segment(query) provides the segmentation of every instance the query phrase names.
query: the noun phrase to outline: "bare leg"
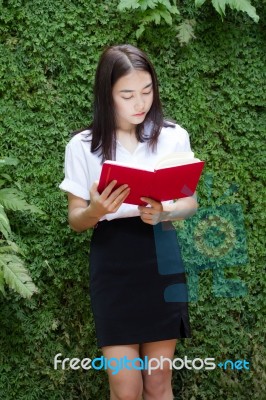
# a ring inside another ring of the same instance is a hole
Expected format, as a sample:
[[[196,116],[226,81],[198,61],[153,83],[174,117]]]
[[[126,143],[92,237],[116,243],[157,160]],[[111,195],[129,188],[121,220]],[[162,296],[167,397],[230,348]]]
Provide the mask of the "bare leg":
[[[115,370],[109,369],[107,371],[109,380],[110,390],[111,395],[110,400],[141,400],[142,390],[143,390],[142,375],[140,370],[123,368],[118,372],[114,374]],[[134,344],[132,345],[128,345],[108,346],[102,347],[102,351],[104,356],[108,359],[113,358],[120,359],[126,356],[128,360],[132,360],[140,357],[139,352],[139,344]],[[115,366],[115,359],[111,363],[112,367]],[[136,365],[140,365],[138,362]]]
[[[143,392],[144,400],[173,400],[173,395],[171,382],[172,376],[172,371],[170,367],[170,362],[166,360],[162,364],[162,369],[156,369],[151,371],[150,376],[146,370],[142,371],[143,379]],[[176,344],[177,339],[172,339],[170,340],[160,341],[156,342],[146,343],[140,345],[140,351],[141,357],[148,356],[148,359],[155,358],[159,360],[161,357],[166,358],[172,360],[174,355]]]

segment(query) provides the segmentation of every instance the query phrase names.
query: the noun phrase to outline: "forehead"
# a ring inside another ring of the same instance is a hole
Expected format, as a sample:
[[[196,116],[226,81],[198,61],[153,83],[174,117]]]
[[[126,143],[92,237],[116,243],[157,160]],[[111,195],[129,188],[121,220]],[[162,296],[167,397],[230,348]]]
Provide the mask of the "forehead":
[[[114,84],[113,89],[115,91],[127,90],[136,91],[144,89],[145,87],[151,83],[152,83],[152,79],[150,73],[149,73],[145,71],[137,70],[133,70],[128,74],[118,79],[116,83]]]

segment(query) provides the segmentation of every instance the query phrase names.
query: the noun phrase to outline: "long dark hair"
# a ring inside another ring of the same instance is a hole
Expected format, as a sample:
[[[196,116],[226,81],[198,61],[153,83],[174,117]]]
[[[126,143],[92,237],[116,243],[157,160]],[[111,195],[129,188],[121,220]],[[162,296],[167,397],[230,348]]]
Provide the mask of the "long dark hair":
[[[115,159],[116,135],[115,110],[112,93],[112,88],[118,79],[128,74],[133,70],[139,70],[148,72],[151,75],[153,87],[153,103],[144,121],[136,126],[136,136],[139,142],[147,141],[153,151],[156,147],[161,128],[164,126],[173,126],[163,120],[163,116],[158,87],[157,77],[153,66],[144,52],[131,45],[125,44],[110,47],[105,50],[100,58],[96,72],[94,88],[94,116],[93,121],[90,127],[92,135],[91,150],[94,153],[99,151],[103,159]],[[149,124],[150,130],[148,137],[144,133],[144,124]]]

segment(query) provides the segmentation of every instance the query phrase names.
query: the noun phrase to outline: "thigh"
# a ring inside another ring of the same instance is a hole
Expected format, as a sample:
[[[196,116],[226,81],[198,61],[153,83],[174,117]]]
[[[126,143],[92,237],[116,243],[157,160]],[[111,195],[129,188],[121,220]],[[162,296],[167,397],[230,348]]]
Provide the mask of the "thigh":
[[[146,343],[140,344],[140,354],[143,359],[146,355],[148,357],[150,370],[143,370],[143,378],[151,377],[157,375],[162,375],[171,379],[172,373],[171,366],[171,362],[173,359],[175,351],[177,339],[168,340]]]
[[[140,368],[140,360],[139,347],[138,343],[133,345],[128,345],[106,346],[102,347],[102,351],[105,358],[109,360],[108,368],[107,370],[111,393],[114,398],[117,396],[120,398],[127,398],[128,394],[132,395],[132,397],[137,399],[141,397],[143,387],[142,382],[142,376]]]

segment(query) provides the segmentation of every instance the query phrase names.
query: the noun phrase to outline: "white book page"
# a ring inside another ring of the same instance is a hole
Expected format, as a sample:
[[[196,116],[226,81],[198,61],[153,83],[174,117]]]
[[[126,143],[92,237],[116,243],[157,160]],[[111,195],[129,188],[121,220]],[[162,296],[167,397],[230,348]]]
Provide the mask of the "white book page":
[[[190,164],[195,163],[200,161],[199,159],[195,158],[194,157],[194,153],[192,152],[175,152],[177,153],[172,153],[164,157],[157,162],[156,167],[157,170],[160,169],[176,166]]]
[[[118,162],[114,160],[107,160],[103,163],[111,165],[115,165],[119,166],[126,167],[139,170],[144,170],[154,172],[154,169],[146,166],[133,164],[131,163]]]
[[[171,167],[184,165],[196,163],[200,162],[200,160],[195,158],[193,159],[179,159],[181,160],[174,159],[166,160],[162,162],[159,162],[156,166],[156,170],[167,168]]]

